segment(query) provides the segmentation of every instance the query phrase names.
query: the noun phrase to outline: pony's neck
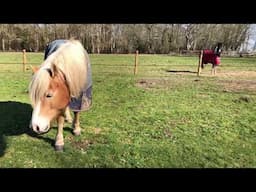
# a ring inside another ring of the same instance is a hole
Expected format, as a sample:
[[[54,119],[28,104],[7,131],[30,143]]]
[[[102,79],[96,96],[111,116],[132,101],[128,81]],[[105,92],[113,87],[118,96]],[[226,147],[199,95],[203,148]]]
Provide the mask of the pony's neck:
[[[61,82],[62,83],[67,87],[69,97],[71,97],[70,89],[68,84],[66,80],[66,78],[64,74],[60,69],[57,74],[56,75],[56,76]]]

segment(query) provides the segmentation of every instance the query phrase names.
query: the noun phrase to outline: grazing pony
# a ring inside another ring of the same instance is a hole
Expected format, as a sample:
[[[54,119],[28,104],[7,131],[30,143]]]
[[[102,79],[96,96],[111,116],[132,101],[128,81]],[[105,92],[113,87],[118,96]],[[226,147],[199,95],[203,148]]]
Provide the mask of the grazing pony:
[[[45,60],[33,75],[32,79],[29,86],[29,94],[33,111],[30,126],[35,133],[40,134],[48,132],[50,129],[50,123],[53,119],[57,119],[58,129],[55,141],[55,150],[63,150],[64,145],[63,130],[65,113],[68,107],[74,112],[74,117],[72,125],[74,134],[78,136],[81,132],[79,120],[79,112],[82,111],[87,110],[91,107],[92,101],[92,97],[91,93],[92,91],[91,68],[88,54],[80,42],[76,40],[57,40],[52,42],[47,46],[45,54],[46,54]]]

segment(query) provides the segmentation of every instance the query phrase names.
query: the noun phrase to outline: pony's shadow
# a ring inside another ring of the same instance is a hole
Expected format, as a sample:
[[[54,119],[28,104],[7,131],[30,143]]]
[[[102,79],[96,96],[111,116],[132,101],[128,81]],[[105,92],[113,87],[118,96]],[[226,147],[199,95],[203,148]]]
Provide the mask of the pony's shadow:
[[[31,120],[32,108],[30,104],[13,101],[7,101],[5,102],[0,102],[0,116],[1,120],[0,127],[0,157],[4,155],[7,146],[6,139],[7,136],[15,136],[19,135],[26,134],[32,137],[36,137],[52,144],[55,140],[38,135],[34,134],[29,128],[30,118]]]
[[[166,72],[175,73],[198,73],[193,71],[188,70],[166,70]]]

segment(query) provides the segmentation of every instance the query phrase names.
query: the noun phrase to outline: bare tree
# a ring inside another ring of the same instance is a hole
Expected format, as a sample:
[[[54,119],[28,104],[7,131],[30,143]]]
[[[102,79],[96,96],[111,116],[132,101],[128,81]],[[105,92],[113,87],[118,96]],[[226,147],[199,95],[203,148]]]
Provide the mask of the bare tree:
[[[79,39],[90,53],[132,53],[137,49],[139,49],[141,53],[161,53],[178,52],[183,49],[190,50],[213,48],[217,42],[223,42],[223,48],[227,50],[238,50],[241,46],[248,38],[249,24],[0,24],[0,49],[4,51],[13,49],[18,50],[25,48],[31,51],[43,51],[47,43],[57,38],[67,39],[73,37]]]

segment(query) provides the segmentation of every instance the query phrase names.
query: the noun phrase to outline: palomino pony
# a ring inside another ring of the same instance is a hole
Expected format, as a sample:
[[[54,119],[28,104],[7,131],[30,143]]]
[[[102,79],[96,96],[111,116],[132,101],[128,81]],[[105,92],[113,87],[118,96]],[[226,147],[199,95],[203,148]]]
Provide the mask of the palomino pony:
[[[79,112],[90,108],[91,104],[91,92],[92,86],[91,77],[91,73],[89,57],[86,51],[79,41],[75,40],[65,40],[50,54],[47,57],[38,69],[33,76],[29,86],[29,94],[33,110],[30,127],[38,134],[42,134],[48,132],[50,129],[50,123],[53,119],[57,119],[58,127],[57,134],[55,140],[55,150],[63,150],[64,144],[63,131],[65,111],[67,113],[68,105],[74,112],[74,117],[72,126],[74,135],[80,135],[81,131],[79,120]],[[57,42],[52,42],[53,46]]]

